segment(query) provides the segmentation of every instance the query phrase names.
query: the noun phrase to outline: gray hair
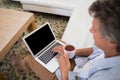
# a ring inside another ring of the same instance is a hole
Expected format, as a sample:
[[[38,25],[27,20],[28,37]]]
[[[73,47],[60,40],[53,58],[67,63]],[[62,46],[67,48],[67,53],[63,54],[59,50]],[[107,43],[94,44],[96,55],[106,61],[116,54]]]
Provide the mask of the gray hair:
[[[90,15],[98,19],[100,23],[100,27],[99,29],[101,33],[102,36],[107,39],[112,41],[112,42],[116,43],[117,47],[116,48],[119,53],[120,51],[120,35],[119,37],[120,33],[120,0],[97,0],[89,7],[89,11]]]

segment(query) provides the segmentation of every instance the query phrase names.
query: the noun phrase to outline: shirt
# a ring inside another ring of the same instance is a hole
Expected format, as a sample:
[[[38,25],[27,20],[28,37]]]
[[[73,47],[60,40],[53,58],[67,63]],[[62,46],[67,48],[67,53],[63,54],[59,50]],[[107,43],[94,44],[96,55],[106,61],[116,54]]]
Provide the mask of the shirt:
[[[104,52],[100,49],[95,46],[93,48],[93,52],[90,56],[86,57],[79,57],[75,59],[76,65],[74,69],[74,70],[69,72],[69,80],[120,80],[120,56],[112,57],[108,58],[104,58]],[[58,80],[61,80],[60,70],[58,70],[57,69],[56,74],[58,78]]]

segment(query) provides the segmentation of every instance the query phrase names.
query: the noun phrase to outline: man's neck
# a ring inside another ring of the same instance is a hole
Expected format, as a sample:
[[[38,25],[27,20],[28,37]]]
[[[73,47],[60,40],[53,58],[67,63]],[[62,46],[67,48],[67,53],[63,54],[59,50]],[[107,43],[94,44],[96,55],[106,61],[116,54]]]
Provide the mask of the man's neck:
[[[105,58],[107,58],[115,56],[119,56],[120,54],[120,53],[117,52],[116,49],[112,49],[110,50],[104,51],[105,53]]]

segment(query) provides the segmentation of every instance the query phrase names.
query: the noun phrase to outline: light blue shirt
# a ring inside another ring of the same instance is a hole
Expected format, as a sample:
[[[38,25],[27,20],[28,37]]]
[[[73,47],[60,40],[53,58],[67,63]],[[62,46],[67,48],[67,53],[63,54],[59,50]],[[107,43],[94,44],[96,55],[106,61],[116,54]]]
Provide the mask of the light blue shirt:
[[[116,56],[116,57],[107,58],[102,60],[98,60],[94,61],[94,67],[95,65],[94,69],[95,69],[93,73],[89,76],[87,80],[120,80],[120,56]]]
[[[120,80],[120,56],[113,57],[109,58],[104,58],[104,52],[95,46],[94,45],[93,52],[88,58],[82,58],[84,57],[77,58],[75,59],[76,63],[76,66],[74,70],[69,72],[69,80]],[[56,74],[59,80],[61,80],[60,71],[58,70],[57,69]]]

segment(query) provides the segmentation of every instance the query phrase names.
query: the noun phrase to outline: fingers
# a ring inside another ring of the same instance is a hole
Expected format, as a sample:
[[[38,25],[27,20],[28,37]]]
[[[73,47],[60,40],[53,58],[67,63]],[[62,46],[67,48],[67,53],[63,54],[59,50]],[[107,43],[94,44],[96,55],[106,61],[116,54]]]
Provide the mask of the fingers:
[[[59,54],[58,60],[60,67],[60,69],[64,71],[65,69],[68,70],[69,70],[71,65],[70,66],[69,58],[67,53],[64,54],[60,55]]]
[[[69,58],[67,53],[63,54],[58,54],[58,58],[60,59],[64,59],[68,60]]]
[[[64,53],[63,46],[57,46],[53,48],[52,51],[53,53],[57,53],[55,52],[62,54]]]
[[[55,47],[54,47],[52,51],[54,52],[52,53],[57,52],[58,52],[57,56],[56,56],[58,59],[59,64],[60,68],[60,69],[62,72],[67,71],[68,72],[70,68],[70,66],[69,57],[67,53],[64,53],[64,47],[62,46],[57,46]]]
[[[65,53],[64,55],[66,59],[69,59],[68,53]]]

